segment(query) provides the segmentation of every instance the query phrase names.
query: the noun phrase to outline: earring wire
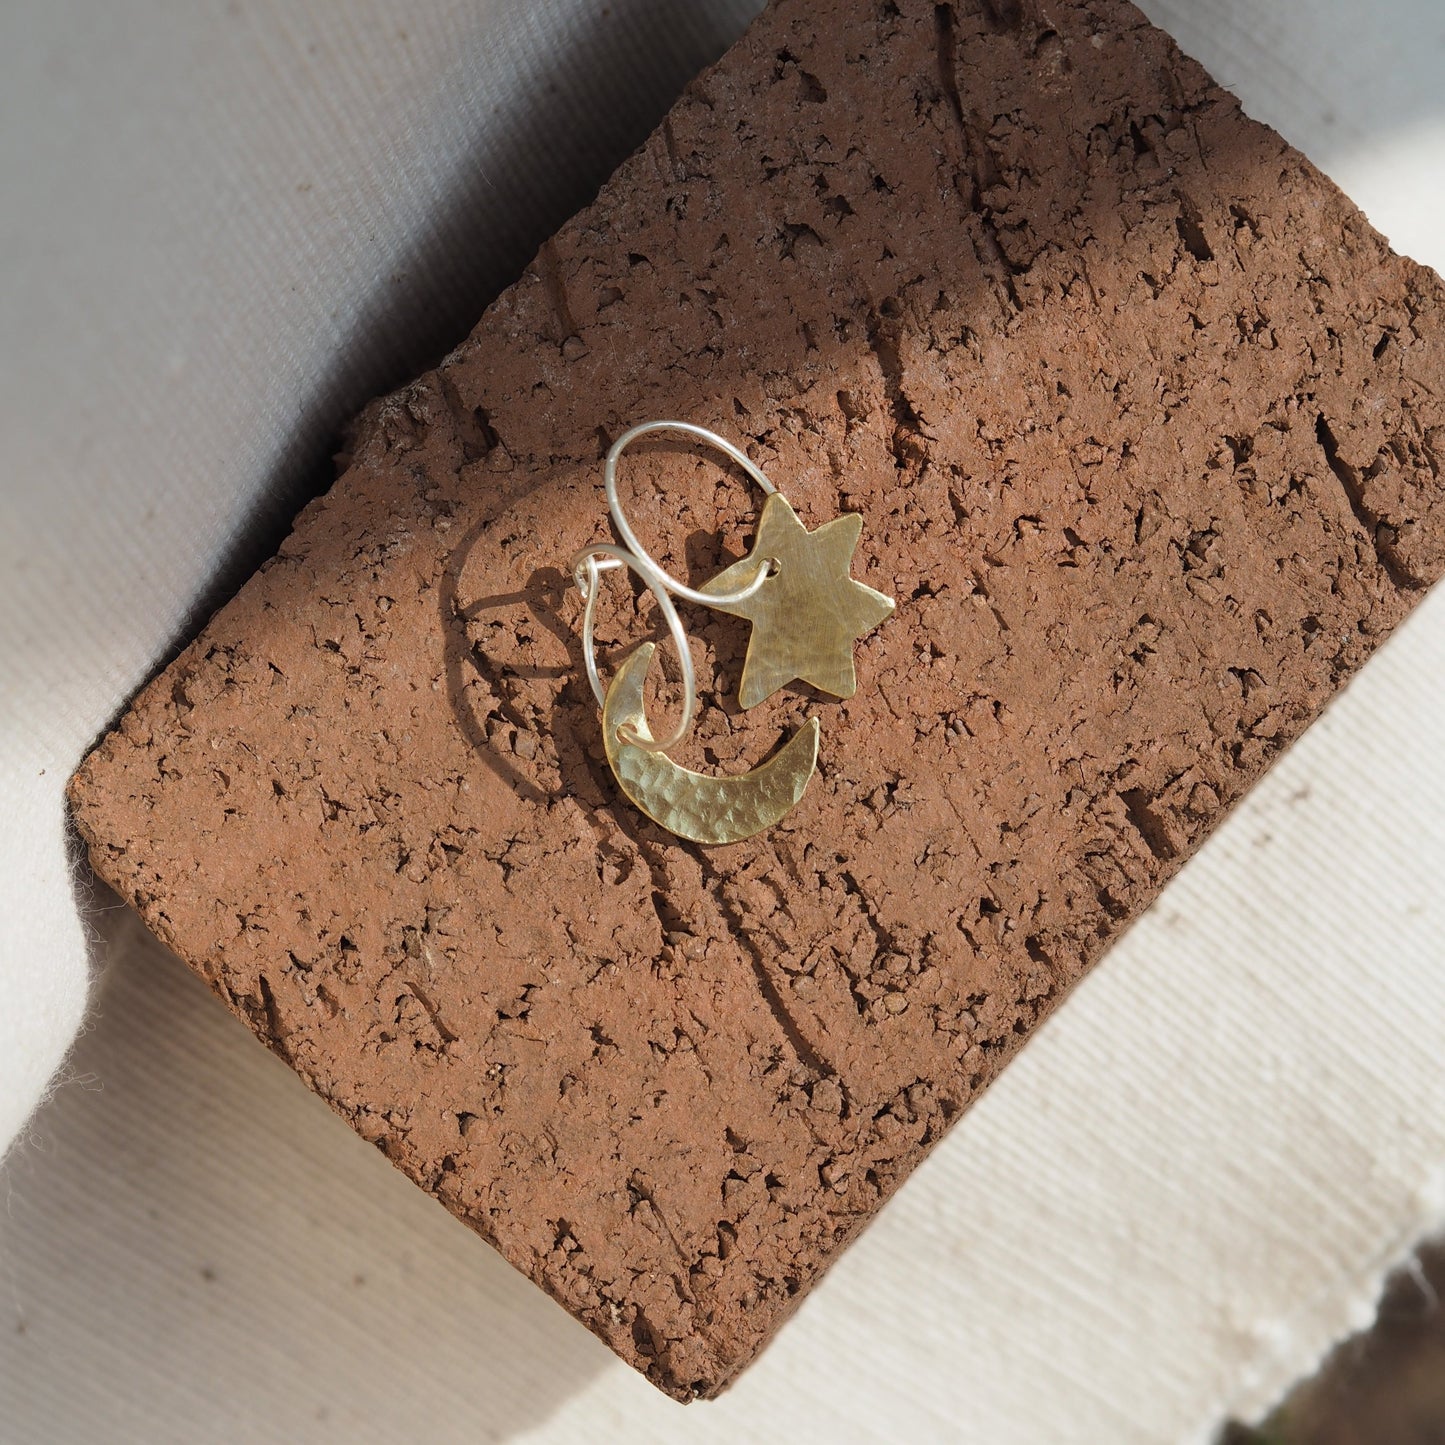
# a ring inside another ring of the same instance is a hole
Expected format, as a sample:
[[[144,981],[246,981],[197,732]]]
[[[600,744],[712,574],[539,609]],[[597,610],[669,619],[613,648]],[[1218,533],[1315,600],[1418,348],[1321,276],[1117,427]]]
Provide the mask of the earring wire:
[[[600,708],[605,705],[606,693],[596,663],[594,635],[596,601],[602,572],[625,567],[637,573],[656,599],[677,654],[682,675],[683,697],[679,721],[671,734],[664,739],[644,738],[628,728],[622,740],[647,751],[664,752],[681,742],[690,733],[697,700],[696,678],[688,638],[672,597],[710,607],[740,602],[755,594],[770,576],[770,559],[764,559],[756,578],[732,593],[709,595],[693,589],[668,573],[642,545],[628,521],[618,493],[617,468],[620,455],[633,441],[646,434],[662,431],[682,433],[715,448],[737,463],[767,495],[777,490],[761,469],[734,444],[697,424],[658,419],[631,427],[612,444],[604,462],[604,489],[613,524],[624,545],[597,542],[578,552],[571,560],[572,575],[584,599],[582,634],[586,674]]]

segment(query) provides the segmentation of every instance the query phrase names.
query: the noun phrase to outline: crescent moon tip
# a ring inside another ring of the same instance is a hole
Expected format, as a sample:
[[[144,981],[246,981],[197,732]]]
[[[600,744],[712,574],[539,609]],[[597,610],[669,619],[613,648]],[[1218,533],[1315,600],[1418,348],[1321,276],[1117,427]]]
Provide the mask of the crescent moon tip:
[[[810,740],[809,749],[811,753],[811,761],[808,773],[809,778],[816,767],[817,758],[820,745],[820,720],[815,716],[808,718],[801,731],[806,732]],[[804,787],[808,780],[804,779]]]

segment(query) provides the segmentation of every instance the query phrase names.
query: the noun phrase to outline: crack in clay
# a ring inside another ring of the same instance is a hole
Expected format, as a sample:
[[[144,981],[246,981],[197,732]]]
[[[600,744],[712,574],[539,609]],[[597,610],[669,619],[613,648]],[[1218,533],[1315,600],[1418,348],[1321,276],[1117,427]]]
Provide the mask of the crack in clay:
[[[1379,533],[1386,523],[1373,512],[1366,503],[1360,472],[1341,455],[1336,437],[1325,415],[1321,413],[1317,421],[1316,436],[1330,471],[1338,480],[1353,514],[1368,538],[1379,564],[1396,588],[1411,591],[1418,590],[1427,584],[1403,565]]]
[[[835,1076],[837,1071],[811,1042],[787,1006],[760,950],[738,911],[726,894],[726,879],[701,849],[689,848],[701,867],[703,875],[732,935],[738,939],[752,967],[761,995],[794,1053],[805,1066],[820,1076]]]
[[[407,981],[405,986],[427,1015],[432,1025],[444,1044],[455,1043],[459,1036],[445,1025],[441,1017],[438,1007],[415,981]]]
[[[663,1231],[684,1273],[690,1272],[693,1262],[682,1248],[670,1222],[656,1201],[655,1194],[639,1171],[634,1171],[629,1181],[629,1188],[639,1196],[639,1201],[647,1205]],[[689,1303],[696,1303],[692,1290],[681,1276],[676,1276],[681,1291]]]
[[[560,328],[560,334],[556,339],[558,345],[562,345],[579,335],[579,328],[573,315],[557,252],[555,239],[550,239],[539,248],[536,264],[552,309]]]
[[[1172,844],[1159,820],[1152,811],[1154,801],[1144,789],[1128,789],[1120,792],[1118,796],[1124,805],[1129,820],[1156,859],[1162,862],[1169,862],[1177,856],[1177,850]]]
[[[977,138],[968,120],[957,77],[956,33],[957,17],[953,3],[936,4],[934,11],[935,42],[939,79],[971,170],[968,206],[980,223],[985,254],[979,258],[994,274],[1014,311],[1018,311],[1022,304],[1015,280],[1027,270],[1012,262],[1003,246],[994,209],[984,200],[984,192],[1000,181],[996,163],[985,141]],[[995,28],[1018,28],[1022,19],[1016,8],[1009,6],[1006,21],[991,6],[985,11],[995,22]]]
[[[893,424],[890,446],[896,468],[901,471],[918,461],[923,453],[924,427],[904,388],[904,371],[894,327],[885,325],[884,314],[888,308],[898,308],[898,302],[891,298],[881,308],[868,310],[866,332],[869,346],[878,364]]]

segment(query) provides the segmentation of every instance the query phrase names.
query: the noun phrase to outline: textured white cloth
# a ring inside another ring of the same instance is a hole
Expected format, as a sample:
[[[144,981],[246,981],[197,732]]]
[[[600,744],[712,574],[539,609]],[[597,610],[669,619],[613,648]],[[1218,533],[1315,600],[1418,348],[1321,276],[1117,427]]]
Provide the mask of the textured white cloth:
[[[6,1167],[0,1234],[0,1442],[77,1442],[708,1441],[988,1440],[991,1445],[1206,1440],[1226,1413],[1258,1411],[1369,1311],[1381,1273],[1445,1212],[1445,595],[1436,594],[1285,759],[951,1135],[727,1398],[683,1412],[643,1383],[344,1128],[119,909],[78,913],[68,878],[61,787],[84,748],[199,614],[264,555],[351,409],[459,336],[481,305],[747,19],[752,0],[419,0],[334,7],[323,0],[50,0],[0,17],[0,1145],[24,1129]],[[1402,250],[1445,267],[1445,106],[1437,90],[1445,27],[1438,0],[1150,0],[1151,15],[1343,184]],[[110,968],[54,1097],[30,1116],[84,1015],[89,933]]]

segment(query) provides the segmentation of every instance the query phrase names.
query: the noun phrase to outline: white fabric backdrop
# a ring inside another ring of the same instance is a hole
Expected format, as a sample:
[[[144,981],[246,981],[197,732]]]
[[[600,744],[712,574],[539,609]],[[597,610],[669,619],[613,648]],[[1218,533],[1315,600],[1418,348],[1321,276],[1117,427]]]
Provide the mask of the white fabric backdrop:
[[[752,0],[420,0],[335,7],[322,0],[50,0],[0,16],[0,1144],[23,1130],[6,1166],[0,1234],[0,1442],[51,1442],[665,1440],[1148,1442],[1207,1439],[1227,1411],[1259,1411],[1342,1332],[1367,1320],[1381,1271],[1445,1212],[1445,595],[1434,596],[1079,990],[827,1279],[769,1353],[722,1402],[679,1410],[629,1371],[347,1131],[106,898],[78,915],[68,877],[61,788],[84,748],[157,661],[270,548],[350,411],[439,352],[746,20]],[[1445,11],[1433,0],[1150,0],[1151,15],[1342,183],[1402,249],[1445,268]],[[107,972],[59,1088],[31,1115],[85,1013],[88,939]]]

